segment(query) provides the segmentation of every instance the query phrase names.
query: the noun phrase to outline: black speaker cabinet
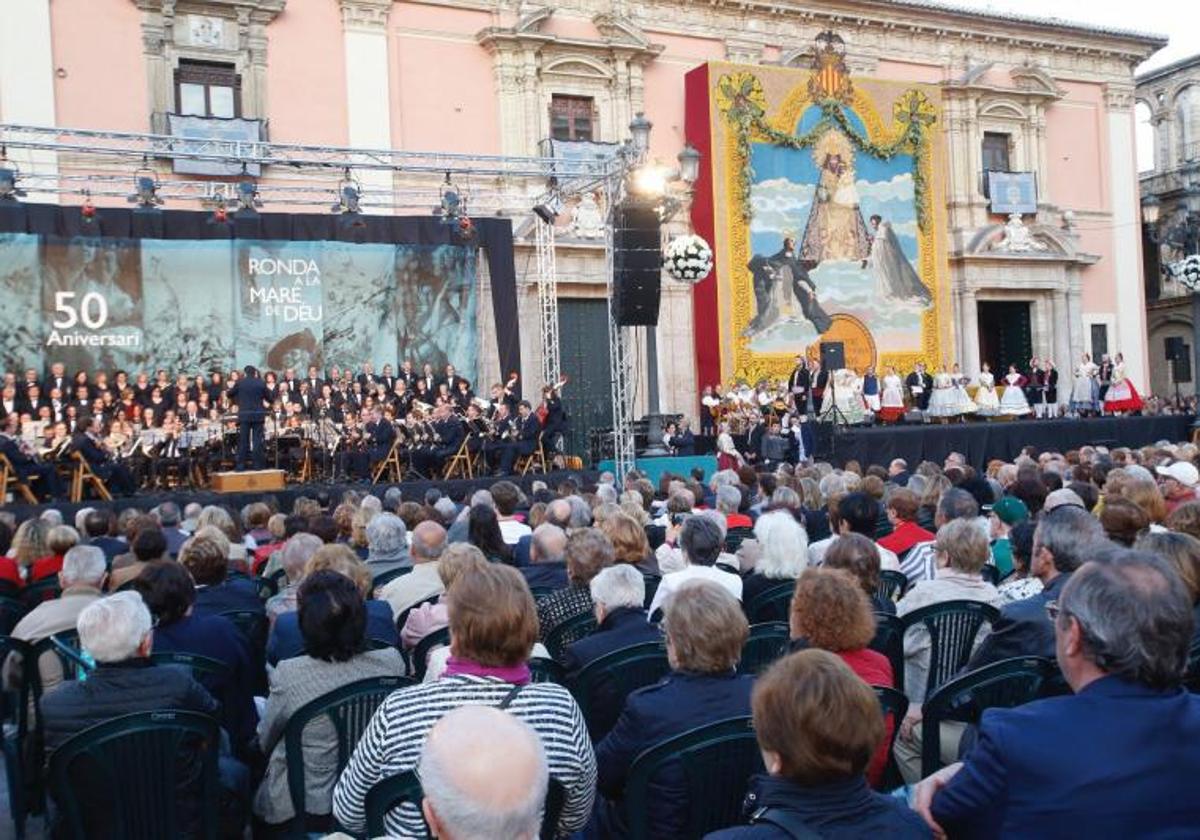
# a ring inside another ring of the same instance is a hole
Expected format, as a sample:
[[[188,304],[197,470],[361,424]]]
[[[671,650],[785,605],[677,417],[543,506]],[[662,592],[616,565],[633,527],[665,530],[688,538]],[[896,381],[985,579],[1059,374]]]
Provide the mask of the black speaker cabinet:
[[[1173,336],[1165,338],[1165,357],[1167,361],[1180,361],[1185,357],[1184,348],[1184,338]]]
[[[656,209],[633,206],[617,207],[614,222],[614,302],[617,324],[621,326],[655,326],[658,321],[660,303],[662,258],[661,221]]]
[[[826,371],[833,371],[841,369],[845,367],[845,355],[844,342],[834,341],[829,342],[822,342],[820,346],[820,353],[822,365]]]

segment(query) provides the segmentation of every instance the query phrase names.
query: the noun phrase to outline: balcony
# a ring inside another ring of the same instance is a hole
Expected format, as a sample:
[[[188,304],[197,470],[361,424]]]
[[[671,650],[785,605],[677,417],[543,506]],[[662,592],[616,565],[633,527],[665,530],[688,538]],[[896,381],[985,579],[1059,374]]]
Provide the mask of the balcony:
[[[250,157],[260,157],[255,148],[265,139],[265,124],[263,120],[254,119],[205,117],[167,113],[162,115],[166,134],[182,139],[178,148],[191,154],[203,154],[207,149],[217,148],[226,153],[232,152]],[[225,162],[190,159],[186,160],[175,158],[173,171],[179,174],[231,176],[243,174],[243,167]],[[255,178],[261,174],[261,165],[250,164],[245,167],[245,173]]]

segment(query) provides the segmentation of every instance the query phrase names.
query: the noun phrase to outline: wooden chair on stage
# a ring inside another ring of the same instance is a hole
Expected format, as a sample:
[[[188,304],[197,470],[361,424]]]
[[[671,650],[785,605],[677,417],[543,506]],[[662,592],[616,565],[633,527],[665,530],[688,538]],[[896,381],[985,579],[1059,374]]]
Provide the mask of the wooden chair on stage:
[[[302,442],[302,457],[297,479],[301,483],[307,483],[313,479],[313,458],[312,454],[313,446],[313,441],[306,439]]]
[[[0,504],[3,504],[8,495],[10,484],[15,492],[31,504],[37,504],[38,500],[27,482],[21,479],[6,455],[0,453]]]
[[[401,482],[404,472],[403,463],[400,456],[400,442],[398,438],[393,443],[384,459],[378,464],[372,475],[372,484],[377,484],[386,471],[391,482]]]
[[[467,479],[472,479],[474,475],[473,464],[474,457],[469,449],[470,436],[463,439],[463,441],[455,454],[446,463],[443,474],[442,479],[448,480],[457,476]]]
[[[520,456],[515,466],[515,470],[519,475],[524,476],[534,469],[543,474],[548,473],[546,457],[541,436],[539,433],[537,445],[533,452],[528,455]]]
[[[83,501],[83,492],[85,484],[90,485],[100,500],[109,501],[113,498],[102,479],[94,471],[81,453],[74,451],[69,455],[73,465],[70,483],[70,502],[77,502]]]

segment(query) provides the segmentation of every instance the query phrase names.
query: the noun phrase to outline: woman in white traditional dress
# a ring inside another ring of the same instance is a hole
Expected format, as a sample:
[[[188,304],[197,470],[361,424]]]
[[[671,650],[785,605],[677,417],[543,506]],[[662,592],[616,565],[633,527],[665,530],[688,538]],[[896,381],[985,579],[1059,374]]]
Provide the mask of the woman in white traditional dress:
[[[1014,365],[1010,365],[1007,373],[1004,378],[1005,387],[1000,400],[1000,409],[1002,414],[1012,416],[1025,416],[1032,412],[1024,392],[1024,388],[1028,381],[1026,377],[1019,373]]]
[[[881,406],[878,415],[879,419],[885,422],[894,422],[904,415],[905,410],[903,381],[893,366],[889,366],[882,382]]]
[[[1000,402],[996,392],[994,376],[990,370],[990,365],[984,361],[979,377],[979,384],[975,396],[975,402],[977,406],[977,413],[983,416],[996,416],[1000,410]]]
[[[941,418],[948,418],[960,416],[959,402],[953,378],[943,367],[939,367],[937,371],[933,376],[932,391],[926,414],[932,417]]]
[[[731,469],[735,470],[744,463],[743,457],[734,444],[729,423],[723,421],[719,427],[719,433],[717,439],[717,450],[718,470],[722,471]]]
[[[1123,359],[1123,354],[1119,353],[1115,356],[1111,385],[1105,394],[1104,411],[1119,415],[1141,411],[1143,404],[1142,400],[1128,377]]]
[[[974,414],[979,406],[971,399],[966,387],[969,382],[969,377],[963,375],[959,366],[956,362],[952,367],[951,374],[952,383],[954,388],[956,404],[960,415]]]
[[[1099,367],[1093,363],[1089,354],[1084,352],[1081,362],[1076,366],[1070,401],[1070,409],[1081,416],[1099,412],[1099,387],[1097,378],[1099,371]]]
[[[843,368],[833,372],[831,376],[832,387],[827,387],[823,396],[821,413],[823,417],[833,410],[834,405],[841,412],[847,424],[857,424],[864,421],[865,415],[861,381],[853,370]]]

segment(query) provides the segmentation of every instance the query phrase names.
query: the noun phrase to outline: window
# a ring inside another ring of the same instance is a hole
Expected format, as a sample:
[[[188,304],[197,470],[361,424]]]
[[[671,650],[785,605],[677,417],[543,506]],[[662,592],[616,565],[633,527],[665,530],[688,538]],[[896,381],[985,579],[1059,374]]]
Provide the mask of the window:
[[[550,117],[550,133],[552,139],[568,141],[592,141],[594,137],[594,100],[590,97],[553,95],[551,100]]]
[[[993,171],[1007,172],[1012,170],[1010,163],[1010,135],[998,132],[984,132],[982,146],[982,167],[984,172]]]
[[[1094,323],[1090,325],[1091,349],[1091,354],[1093,359],[1098,361],[1101,357],[1109,352],[1108,347],[1108,342],[1107,325],[1102,323]]]
[[[178,114],[206,117],[232,118],[241,116],[241,92],[240,79],[232,64],[181,60],[175,74],[176,108]]]

